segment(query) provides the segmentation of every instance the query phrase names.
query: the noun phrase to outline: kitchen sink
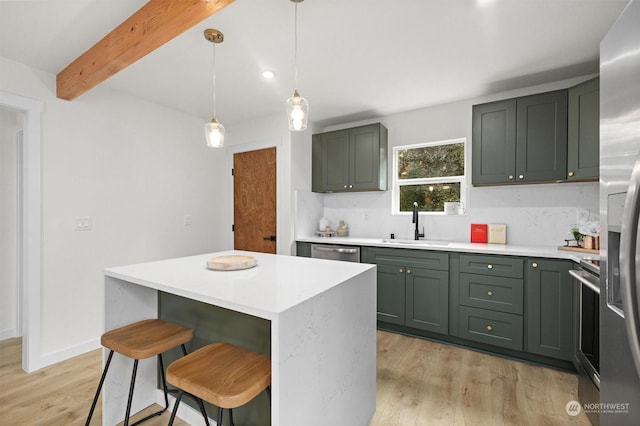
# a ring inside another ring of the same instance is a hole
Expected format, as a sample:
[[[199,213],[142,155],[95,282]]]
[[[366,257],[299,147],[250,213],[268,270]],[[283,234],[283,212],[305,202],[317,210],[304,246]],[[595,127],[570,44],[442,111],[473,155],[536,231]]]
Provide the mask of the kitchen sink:
[[[387,244],[395,244],[418,245],[447,245],[450,243],[442,241],[422,240],[397,239],[382,239],[381,242]]]

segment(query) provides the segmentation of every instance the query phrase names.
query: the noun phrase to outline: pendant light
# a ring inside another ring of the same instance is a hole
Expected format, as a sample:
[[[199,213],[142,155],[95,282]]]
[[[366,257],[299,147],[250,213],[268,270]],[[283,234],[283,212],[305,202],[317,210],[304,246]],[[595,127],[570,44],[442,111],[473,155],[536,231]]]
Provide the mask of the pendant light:
[[[305,0],[289,0],[295,4],[294,13],[294,77],[295,87],[293,96],[286,100],[286,104],[289,126],[289,130],[294,131],[301,131],[307,129],[307,122],[309,106],[308,101],[304,98],[300,96],[297,90],[298,80],[297,55],[297,4]]]
[[[216,118],[216,79],[215,68],[216,64],[215,49],[216,44],[223,42],[224,38],[223,33],[215,29],[206,29],[203,34],[207,40],[213,43],[213,117],[211,121],[205,125],[205,132],[208,147],[222,147],[224,143],[225,130],[223,125],[218,122]]]

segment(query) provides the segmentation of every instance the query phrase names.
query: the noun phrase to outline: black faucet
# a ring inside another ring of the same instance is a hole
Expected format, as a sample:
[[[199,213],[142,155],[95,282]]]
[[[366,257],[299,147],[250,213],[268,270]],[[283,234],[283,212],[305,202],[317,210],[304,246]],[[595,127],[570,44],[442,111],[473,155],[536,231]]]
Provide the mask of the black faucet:
[[[414,201],[413,206],[413,214],[412,223],[415,223],[415,226],[414,239],[417,240],[420,238],[425,236],[424,231],[424,225],[423,228],[423,232],[421,233],[419,232],[418,215],[418,203]]]

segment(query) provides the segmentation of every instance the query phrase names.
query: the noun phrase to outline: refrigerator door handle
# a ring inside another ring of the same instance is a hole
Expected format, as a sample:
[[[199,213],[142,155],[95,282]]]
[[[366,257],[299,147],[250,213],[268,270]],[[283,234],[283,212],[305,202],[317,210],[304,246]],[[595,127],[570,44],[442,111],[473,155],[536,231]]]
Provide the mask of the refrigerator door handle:
[[[632,356],[636,367],[636,371],[640,377],[640,292],[638,286],[638,277],[640,277],[640,261],[637,250],[639,237],[638,233],[640,213],[640,156],[634,165],[625,202],[625,208],[623,214],[620,241],[620,280],[622,288],[624,315],[627,334]]]

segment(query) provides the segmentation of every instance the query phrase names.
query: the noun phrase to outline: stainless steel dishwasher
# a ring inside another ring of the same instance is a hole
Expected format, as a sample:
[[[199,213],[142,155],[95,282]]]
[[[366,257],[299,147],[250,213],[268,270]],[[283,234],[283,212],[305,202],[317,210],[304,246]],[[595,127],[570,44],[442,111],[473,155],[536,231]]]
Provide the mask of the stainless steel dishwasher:
[[[360,263],[360,247],[320,244],[311,244],[311,257],[314,258],[344,261],[355,262]]]

